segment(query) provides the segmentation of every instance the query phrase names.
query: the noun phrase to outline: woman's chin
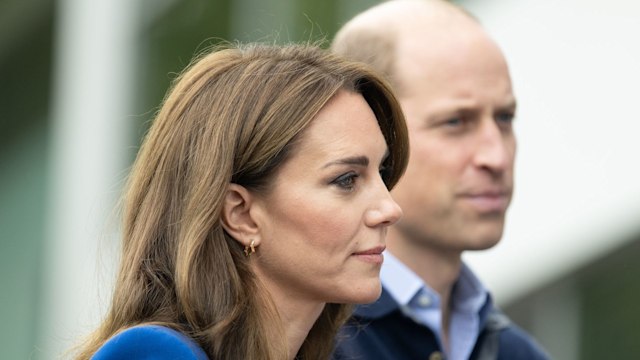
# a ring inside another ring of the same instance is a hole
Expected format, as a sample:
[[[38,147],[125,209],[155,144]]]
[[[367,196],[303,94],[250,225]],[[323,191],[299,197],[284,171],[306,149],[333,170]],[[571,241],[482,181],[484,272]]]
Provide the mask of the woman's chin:
[[[347,303],[356,304],[367,304],[375,302],[381,295],[382,289],[380,281],[377,281],[376,283],[369,286],[363,287],[359,289],[357,293],[352,296]]]

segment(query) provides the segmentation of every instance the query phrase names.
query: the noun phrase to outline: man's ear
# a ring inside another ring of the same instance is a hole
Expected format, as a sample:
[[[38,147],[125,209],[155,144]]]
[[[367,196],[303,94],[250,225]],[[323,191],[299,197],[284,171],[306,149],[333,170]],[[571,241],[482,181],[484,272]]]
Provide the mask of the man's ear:
[[[221,217],[222,226],[227,233],[244,246],[250,246],[253,240],[255,246],[259,245],[259,229],[251,215],[251,207],[255,197],[244,187],[237,184],[231,183],[228,188],[224,201]]]

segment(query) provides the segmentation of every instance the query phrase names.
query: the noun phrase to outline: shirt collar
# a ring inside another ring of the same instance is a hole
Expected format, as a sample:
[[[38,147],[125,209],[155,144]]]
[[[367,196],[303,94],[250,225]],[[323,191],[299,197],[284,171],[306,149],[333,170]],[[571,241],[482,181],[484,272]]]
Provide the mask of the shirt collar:
[[[479,313],[483,307],[490,299],[489,294],[487,290],[480,281],[470,269],[470,268],[463,263],[462,265],[460,274],[452,292],[453,306],[456,311],[472,313]]]
[[[382,283],[393,299],[401,306],[409,306],[412,299],[422,290],[434,299],[439,300],[439,295],[418,276],[403,263],[388,251],[383,255],[385,256],[380,275]],[[491,300],[487,290],[476,276],[467,265],[463,263],[459,277],[454,286],[452,294],[453,306],[456,311],[478,314],[485,305]]]
[[[420,290],[425,285],[421,278],[388,251],[384,255],[384,261],[381,269],[380,276],[382,283],[393,299],[401,306],[407,306],[414,297]]]

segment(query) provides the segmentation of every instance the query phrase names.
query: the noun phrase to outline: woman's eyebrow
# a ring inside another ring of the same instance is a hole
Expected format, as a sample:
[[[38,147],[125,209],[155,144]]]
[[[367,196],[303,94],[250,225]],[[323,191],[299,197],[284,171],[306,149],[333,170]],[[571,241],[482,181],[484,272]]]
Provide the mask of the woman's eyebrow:
[[[348,157],[329,162],[322,167],[325,168],[336,165],[354,165],[366,167],[369,165],[369,161],[368,157],[364,156],[356,156],[352,157]]]

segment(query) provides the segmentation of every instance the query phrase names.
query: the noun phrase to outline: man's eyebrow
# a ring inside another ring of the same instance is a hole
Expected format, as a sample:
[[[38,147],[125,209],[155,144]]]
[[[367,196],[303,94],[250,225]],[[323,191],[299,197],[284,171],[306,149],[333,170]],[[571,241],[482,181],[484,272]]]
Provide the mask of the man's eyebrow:
[[[366,167],[369,165],[369,161],[368,157],[364,156],[356,156],[352,157],[348,157],[329,162],[322,167],[325,168],[336,165],[356,165]]]
[[[512,100],[506,102],[499,107],[502,109],[510,109],[515,110],[517,107],[517,101],[516,99],[512,99]]]

